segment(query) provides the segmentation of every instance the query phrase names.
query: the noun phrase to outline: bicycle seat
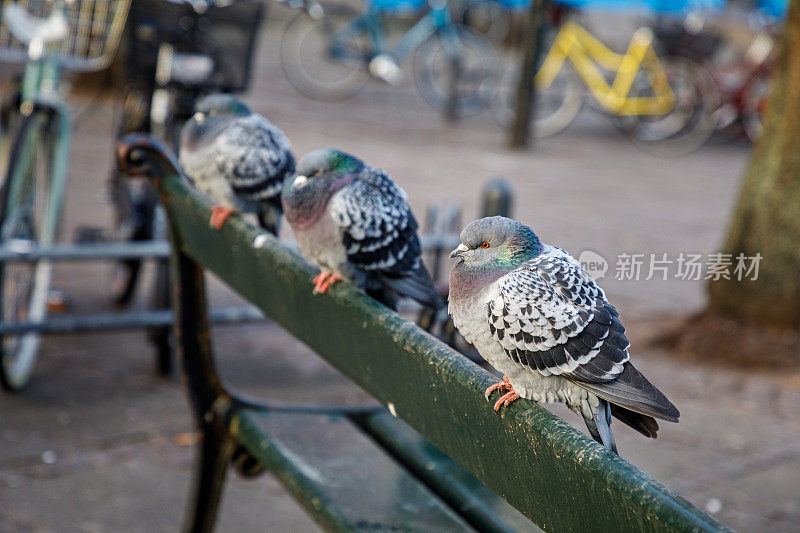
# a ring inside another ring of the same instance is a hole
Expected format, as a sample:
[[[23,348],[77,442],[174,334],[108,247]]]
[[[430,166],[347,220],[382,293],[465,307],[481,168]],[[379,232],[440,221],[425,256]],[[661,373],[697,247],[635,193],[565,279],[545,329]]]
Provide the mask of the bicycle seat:
[[[46,19],[33,16],[24,8],[16,4],[8,4],[3,11],[3,16],[11,34],[24,44],[28,45],[37,40],[44,44],[63,40],[68,34],[69,26],[65,14],[59,9],[54,9]]]

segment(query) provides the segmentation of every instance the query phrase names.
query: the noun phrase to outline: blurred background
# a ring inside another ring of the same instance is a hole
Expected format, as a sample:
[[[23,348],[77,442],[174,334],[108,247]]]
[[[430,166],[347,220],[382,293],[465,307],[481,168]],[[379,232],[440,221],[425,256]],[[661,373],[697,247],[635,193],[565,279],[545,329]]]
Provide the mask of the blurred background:
[[[624,319],[637,365],[682,411],[680,424],[664,424],[656,442],[618,428],[617,440],[623,457],[728,525],[741,531],[796,531],[800,516],[800,378],[797,204],[800,163],[797,158],[800,55],[780,52],[781,43],[800,43],[800,10],[780,2],[578,0],[569,4],[507,0],[294,2],[59,1],[2,2],[0,53],[3,204],[7,203],[12,164],[31,97],[49,102],[51,116],[72,118],[44,134],[47,148],[68,155],[69,163],[35,162],[35,168],[52,176],[50,189],[30,194],[39,199],[65,182],[61,214],[51,203],[31,201],[55,230],[31,237],[3,219],[3,250],[27,240],[60,243],[67,261],[3,262],[3,392],[0,396],[0,531],[171,531],[181,528],[196,442],[184,390],[171,364],[163,221],[152,192],[142,183],[123,180],[115,173],[114,146],[118,134],[142,130],[172,143],[200,94],[231,90],[286,132],[298,157],[319,147],[337,147],[387,171],[406,192],[424,231],[446,242],[468,222],[482,215],[486,184],[510,193],[510,215],[532,227],[544,241],[566,249],[594,274]],[[273,323],[248,321],[214,326],[214,340],[221,371],[231,387],[257,397],[307,404],[368,404],[374,401]],[[219,531],[318,531],[317,526],[268,474],[253,481],[230,476],[219,523]],[[143,258],[78,260],[82,246],[134,242]],[[225,310],[242,303],[221,284],[211,280],[212,304]],[[49,283],[15,308],[20,280]],[[13,325],[46,318],[53,332],[40,335]],[[446,284],[448,264],[439,254],[438,282]],[[580,422],[560,407],[547,406],[578,427]],[[435,249],[426,258],[429,268],[438,262]],[[288,225],[280,237],[292,244]]]

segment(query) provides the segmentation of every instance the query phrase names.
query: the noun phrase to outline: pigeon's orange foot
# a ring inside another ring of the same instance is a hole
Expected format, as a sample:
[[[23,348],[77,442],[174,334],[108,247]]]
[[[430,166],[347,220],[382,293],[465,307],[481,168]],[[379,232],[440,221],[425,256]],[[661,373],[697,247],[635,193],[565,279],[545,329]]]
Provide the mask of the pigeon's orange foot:
[[[339,275],[331,274],[323,283],[321,288],[320,293],[326,292],[329,287],[343,279]]]
[[[314,278],[314,294],[320,294],[324,293],[335,283],[342,280],[341,276],[328,272],[322,272]]]
[[[314,293],[318,293],[322,283],[329,274],[329,273],[323,271],[313,278],[314,288]]]
[[[224,223],[227,219],[233,212],[232,209],[221,206],[212,206],[211,208],[212,214],[209,222],[210,226],[217,230],[221,229]]]
[[[504,395],[495,403],[494,408],[495,411],[500,411],[501,406],[505,405],[507,407],[514,401],[520,398],[519,394],[512,390]]]
[[[485,392],[485,396],[487,401],[489,400],[491,394],[496,390],[512,390],[512,387],[507,376],[503,376],[503,382],[498,382],[494,384],[487,388]]]

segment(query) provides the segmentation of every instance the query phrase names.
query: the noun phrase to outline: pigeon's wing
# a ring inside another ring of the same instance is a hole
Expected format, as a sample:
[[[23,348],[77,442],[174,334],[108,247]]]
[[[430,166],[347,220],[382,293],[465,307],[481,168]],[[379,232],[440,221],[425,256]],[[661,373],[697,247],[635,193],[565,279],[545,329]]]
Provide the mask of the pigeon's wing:
[[[578,262],[562,250],[551,248],[500,279],[498,295],[487,304],[487,314],[491,332],[511,360],[545,376],[559,375],[607,400],[637,412],[668,419],[677,418],[677,409],[629,363],[629,342],[616,310],[606,299],[602,290]]]
[[[255,114],[235,121],[220,134],[215,145],[215,162],[219,171],[226,179],[235,193],[246,200],[256,202],[279,198],[282,188],[284,178],[295,171],[295,162],[288,139],[278,128],[262,116]]]
[[[349,263],[373,276],[391,289],[431,307],[437,307],[442,303],[421,260],[421,247],[417,233],[418,225],[406,202],[406,194],[380,169],[366,168],[359,177],[333,197],[330,204],[330,213],[335,223],[341,230],[343,242]]]
[[[487,310],[491,331],[510,358],[546,376],[555,375],[569,375],[595,382],[610,382],[622,373],[624,364],[629,358],[627,350],[629,344],[615,309],[606,301],[602,290],[581,267],[555,251],[547,251],[499,279],[499,295],[489,302]]]

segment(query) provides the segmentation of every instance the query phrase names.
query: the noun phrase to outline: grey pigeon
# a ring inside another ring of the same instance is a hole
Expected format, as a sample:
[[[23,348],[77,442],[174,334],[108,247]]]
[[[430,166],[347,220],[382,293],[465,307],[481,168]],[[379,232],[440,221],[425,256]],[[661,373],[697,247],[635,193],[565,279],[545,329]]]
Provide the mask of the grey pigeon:
[[[315,280],[315,292],[325,292],[330,285],[341,279],[346,279],[392,309],[396,309],[399,296],[407,296],[426,306],[436,309],[443,305],[422,262],[420,242],[417,233],[417,223],[406,202],[406,195],[384,171],[369,166],[354,156],[332,149],[321,149],[308,154],[298,163],[297,176],[285,183],[282,199],[284,211],[303,255],[323,271]]]
[[[471,222],[460,234],[462,243],[450,255],[457,259],[450,272],[449,310],[459,331],[492,366],[505,374],[504,380],[486,390],[487,399],[494,390],[508,390],[495,405],[495,411],[521,397],[539,402],[563,402],[575,413],[582,415],[593,438],[616,454],[617,450],[611,428],[612,416],[648,437],[656,438],[658,429],[656,418],[677,423],[680,414],[675,406],[629,362],[629,343],[617,311],[607,300],[603,291],[577,261],[565,251],[543,243],[529,227],[505,217],[490,217]]]
[[[211,223],[218,230],[233,211],[256,214],[262,227],[277,235],[281,211],[280,195],[284,179],[294,173],[295,162],[288,139],[279,129],[264,117],[251,111],[245,104],[230,94],[217,94],[202,98],[197,104],[195,114],[184,126],[181,132],[179,155],[184,170],[198,188],[218,204],[214,207]]]

